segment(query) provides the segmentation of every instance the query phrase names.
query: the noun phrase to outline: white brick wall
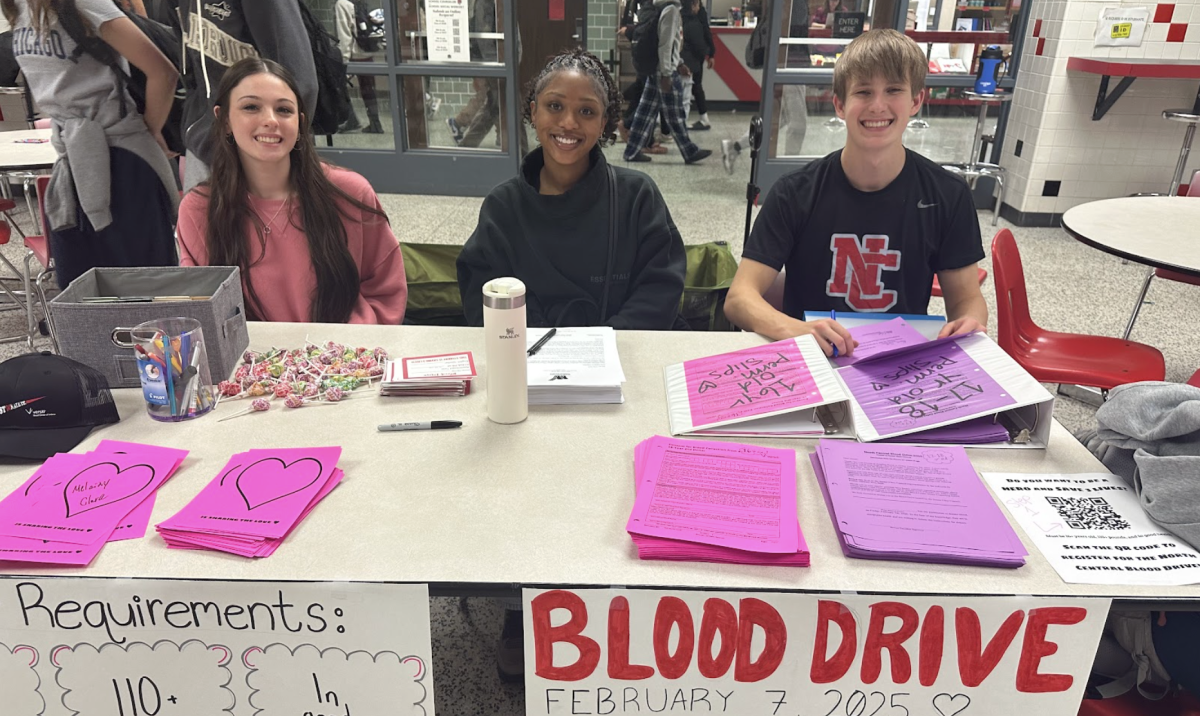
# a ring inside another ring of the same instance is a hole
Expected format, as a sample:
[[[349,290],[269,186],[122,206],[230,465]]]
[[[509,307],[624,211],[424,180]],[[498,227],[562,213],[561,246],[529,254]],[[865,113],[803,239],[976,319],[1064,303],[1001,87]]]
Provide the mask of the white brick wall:
[[[1061,213],[1080,203],[1139,192],[1166,192],[1175,166],[1186,125],[1161,118],[1163,109],[1191,109],[1200,81],[1138,78],[1099,122],[1091,120],[1101,76],[1067,69],[1068,57],[1180,59],[1200,59],[1200,1],[1175,3],[1171,23],[1188,23],[1183,42],[1167,42],[1168,24],[1153,22],[1157,6],[1153,3],[1106,0],[1034,0],[1028,25],[1025,47],[1000,163],[1010,172],[1005,202],[1022,212]],[[1141,48],[1094,47],[1094,35],[1101,8],[1118,5],[1149,8],[1151,18]],[[1200,165],[1200,145],[1198,141],[1184,175],[1184,184]],[[1061,181],[1058,197],[1043,196],[1046,181]],[[1034,36],[1035,28],[1045,40],[1041,55],[1037,54],[1039,38]],[[1108,91],[1113,92],[1120,78],[1111,78]],[[1020,158],[1015,155],[1019,140],[1022,144]]]

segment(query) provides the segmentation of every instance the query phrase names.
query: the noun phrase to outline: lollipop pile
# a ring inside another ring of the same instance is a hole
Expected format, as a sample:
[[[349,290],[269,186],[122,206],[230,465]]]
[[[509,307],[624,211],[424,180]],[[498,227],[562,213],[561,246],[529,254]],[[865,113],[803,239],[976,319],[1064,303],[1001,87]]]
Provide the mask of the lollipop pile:
[[[382,348],[350,347],[330,341],[322,345],[308,343],[301,349],[274,349],[264,352],[245,351],[232,379],[220,382],[218,388],[222,401],[251,398],[251,408],[221,419],[228,419],[249,413],[269,410],[273,401],[280,400],[288,408],[333,404],[347,398],[355,389],[381,378],[389,354]]]

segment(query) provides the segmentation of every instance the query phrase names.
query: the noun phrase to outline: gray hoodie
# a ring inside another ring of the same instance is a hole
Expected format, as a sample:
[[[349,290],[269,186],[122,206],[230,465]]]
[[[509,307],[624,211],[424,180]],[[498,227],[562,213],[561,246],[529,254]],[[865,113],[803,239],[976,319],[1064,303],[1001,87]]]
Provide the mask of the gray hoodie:
[[[658,71],[661,76],[670,77],[682,63],[681,52],[683,38],[682,29],[681,5],[680,0],[655,0],[654,6],[661,9],[658,24],[658,52],[659,58]]]
[[[1101,460],[1115,472],[1129,478],[1128,471],[1119,468],[1129,464],[1130,456],[1135,467],[1132,472],[1133,485],[1147,514],[1157,523],[1194,546],[1200,549],[1200,389],[1189,385],[1159,382],[1140,382],[1117,387],[1109,393],[1109,398],[1096,414],[1098,425],[1097,436],[1108,446]]]

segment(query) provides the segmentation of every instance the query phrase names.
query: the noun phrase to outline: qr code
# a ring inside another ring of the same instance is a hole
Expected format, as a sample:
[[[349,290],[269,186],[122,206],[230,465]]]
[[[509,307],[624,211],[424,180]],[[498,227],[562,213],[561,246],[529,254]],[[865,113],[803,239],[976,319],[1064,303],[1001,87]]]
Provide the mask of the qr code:
[[[1079,498],[1065,497],[1045,497],[1071,529],[1121,530],[1130,529],[1130,524],[1121,517],[1104,498],[1098,497]]]

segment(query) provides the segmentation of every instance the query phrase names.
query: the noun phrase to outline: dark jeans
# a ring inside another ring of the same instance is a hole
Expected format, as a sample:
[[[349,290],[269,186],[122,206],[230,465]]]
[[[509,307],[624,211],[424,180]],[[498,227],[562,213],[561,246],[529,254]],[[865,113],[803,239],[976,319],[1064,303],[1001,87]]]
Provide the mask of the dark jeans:
[[[1200,613],[1192,612],[1166,612],[1166,625],[1159,626],[1157,618],[1153,621],[1152,631],[1155,650],[1159,658],[1173,679],[1194,695],[1200,696],[1200,657],[1197,650],[1200,643]]]
[[[55,275],[60,288],[66,288],[72,280],[94,267],[174,266],[178,263],[173,233],[175,217],[171,202],[157,173],[136,154],[122,149],[110,148],[111,224],[99,232],[94,229],[81,208],[76,208],[77,224],[74,228],[51,232],[50,248],[55,264]]]
[[[692,95],[696,110],[701,115],[707,114],[707,108],[706,97],[702,83],[704,71],[704,64],[700,63],[698,67],[692,69],[693,78]]]
[[[367,111],[369,121],[375,123],[379,122],[378,104],[376,90],[376,79],[374,75],[354,75],[359,85],[360,93]],[[352,58],[351,62],[373,62],[373,58],[364,58],[354,59]]]

